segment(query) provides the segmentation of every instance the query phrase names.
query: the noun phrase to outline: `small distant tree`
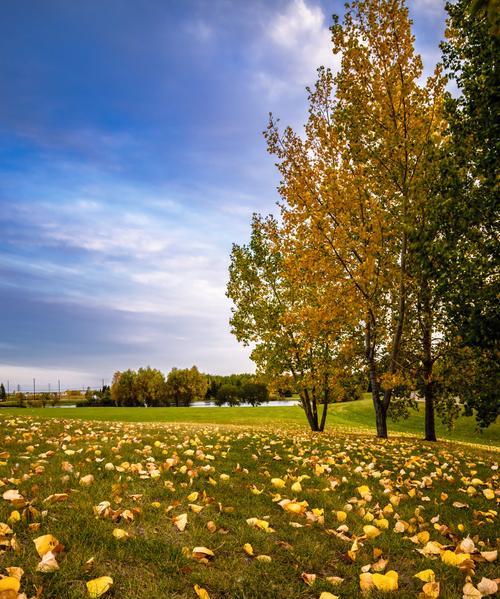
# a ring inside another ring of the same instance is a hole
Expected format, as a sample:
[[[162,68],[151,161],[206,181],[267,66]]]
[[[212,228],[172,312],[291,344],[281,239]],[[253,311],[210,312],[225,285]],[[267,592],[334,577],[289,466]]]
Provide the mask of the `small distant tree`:
[[[85,400],[90,403],[92,403],[95,399],[95,391],[91,390],[90,387],[87,387],[85,394]]]
[[[18,406],[23,408],[26,402],[26,396],[23,392],[19,392],[19,390],[15,395],[15,399]]]
[[[161,371],[149,367],[145,368],[140,368],[137,373],[135,383],[137,400],[139,404],[152,407],[165,406],[169,405],[169,399],[165,377]]]
[[[215,401],[216,405],[219,406],[226,404],[230,406],[236,406],[240,403],[242,396],[241,392],[241,388],[235,385],[231,384],[223,384],[219,389]]]
[[[208,376],[207,390],[205,395],[205,399],[208,400],[215,399],[218,391],[222,384],[222,377],[214,376]]]
[[[173,368],[168,375],[166,383],[166,392],[167,396],[175,406],[189,406],[193,401],[202,400],[205,396],[207,389],[207,380],[206,376],[199,372],[198,367],[194,366],[189,369],[181,369]]]
[[[268,389],[266,385],[262,383],[247,383],[242,386],[240,393],[241,400],[255,407],[256,406],[269,401],[269,393]]]
[[[116,406],[134,406],[138,405],[135,385],[136,373],[130,369],[123,372],[118,371],[114,373],[111,389],[111,397]]]
[[[6,400],[7,398],[7,396],[5,388],[3,383],[1,383],[0,386],[0,401],[2,402]]]
[[[50,393],[46,392],[39,394],[39,399],[43,407],[44,407],[51,401],[51,397]]]

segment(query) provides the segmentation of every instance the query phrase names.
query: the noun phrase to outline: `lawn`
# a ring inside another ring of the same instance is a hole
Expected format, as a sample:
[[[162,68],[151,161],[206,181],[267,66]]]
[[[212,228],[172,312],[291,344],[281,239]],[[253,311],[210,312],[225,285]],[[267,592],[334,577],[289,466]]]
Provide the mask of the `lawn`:
[[[401,598],[434,597],[439,582],[441,599],[460,598],[468,575],[476,587],[482,578],[493,579],[496,574],[496,554],[498,485],[497,452],[451,443],[429,444],[405,437],[384,441],[360,434],[339,433],[338,427],[318,436],[295,426],[295,410],[288,408],[293,415],[283,427],[276,416],[263,427],[198,424],[109,422],[37,417],[40,413],[57,415],[58,410],[32,411],[0,412],[0,569],[21,568],[25,571],[9,570],[10,578],[0,580],[0,598],[17,599],[17,592],[1,595],[9,583],[17,588],[20,576],[20,593],[41,599],[75,599],[98,595],[89,593],[85,583],[106,576],[103,599],[173,598],[178,599],[323,599],[364,597],[359,584],[371,585],[370,598],[392,596]],[[277,408],[235,410],[242,420],[260,412],[261,418]],[[228,418],[231,410],[196,409],[207,418]],[[177,410],[141,410],[145,414],[177,414]],[[62,410],[64,416],[85,415],[85,410]],[[90,412],[92,417],[110,414],[97,409]],[[377,589],[384,586],[394,588],[387,595]],[[123,412],[132,419],[133,410]]]
[[[41,417],[72,418],[88,420],[135,422],[179,422],[204,424],[263,425],[272,425],[276,423],[281,427],[308,426],[301,407],[215,408],[190,407],[186,408],[22,408],[3,408],[0,413],[20,414]],[[327,426],[327,430],[358,431],[375,432],[372,400],[364,399],[360,401],[330,405]],[[500,424],[496,423],[481,433],[477,430],[474,418],[460,417],[450,432],[438,421],[437,428],[439,438],[496,446],[500,446]],[[417,412],[413,412],[407,420],[395,423],[389,420],[389,433],[407,433],[422,437],[424,428],[423,417],[423,407]]]

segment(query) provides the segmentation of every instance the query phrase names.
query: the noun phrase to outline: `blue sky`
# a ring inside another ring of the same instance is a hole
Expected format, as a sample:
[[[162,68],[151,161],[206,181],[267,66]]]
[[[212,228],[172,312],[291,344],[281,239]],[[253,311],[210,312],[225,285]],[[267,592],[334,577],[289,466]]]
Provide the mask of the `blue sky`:
[[[305,86],[314,82],[316,67],[323,63],[335,69],[339,61],[331,54],[329,30],[331,13],[342,13],[343,1],[305,0],[105,0],[23,0],[4,4],[0,24],[0,315],[0,380],[29,388],[33,376],[41,388],[60,379],[63,386],[95,386],[111,377],[114,370],[150,365],[168,371],[172,366],[185,367],[196,363],[203,371],[217,373],[253,370],[247,351],[229,333],[230,305],[224,294],[231,243],[247,240],[251,213],[275,211],[277,175],[261,134],[271,110],[285,123],[298,127],[306,115]],[[429,72],[437,60],[444,27],[443,0],[409,0],[417,47]]]

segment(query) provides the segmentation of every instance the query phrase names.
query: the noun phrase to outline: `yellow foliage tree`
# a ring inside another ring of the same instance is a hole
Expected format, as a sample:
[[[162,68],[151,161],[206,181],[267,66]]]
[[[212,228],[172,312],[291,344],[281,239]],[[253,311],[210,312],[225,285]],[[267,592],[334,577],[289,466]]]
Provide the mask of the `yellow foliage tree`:
[[[403,0],[356,0],[347,6],[342,26],[336,20],[332,28],[333,52],[341,54],[341,67],[335,78],[328,69],[319,68],[317,84],[309,93],[309,117],[303,137],[289,128],[281,132],[272,116],[266,134],[269,152],[277,156],[282,180],[280,187],[283,225],[287,237],[294,240],[297,253],[295,268],[327,277],[334,293],[325,295],[325,310],[333,314],[340,313],[361,324],[364,360],[370,379],[378,436],[387,437],[387,414],[394,390],[406,381],[402,355],[408,323],[409,276],[409,236],[416,226],[415,217],[430,188],[426,179],[428,157],[436,130],[440,128],[443,80],[439,72],[422,84],[422,63],[414,48],[408,11]]]

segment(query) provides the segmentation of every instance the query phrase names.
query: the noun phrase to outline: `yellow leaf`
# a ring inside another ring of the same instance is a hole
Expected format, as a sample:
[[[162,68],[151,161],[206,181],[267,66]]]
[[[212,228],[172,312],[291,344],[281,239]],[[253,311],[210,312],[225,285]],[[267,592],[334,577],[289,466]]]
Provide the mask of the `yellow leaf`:
[[[441,555],[441,561],[447,565],[454,566],[458,566],[466,560],[470,559],[470,554],[464,553],[458,554],[449,550],[445,550]]]
[[[91,599],[97,599],[107,592],[113,584],[113,579],[108,576],[104,576],[91,580],[86,583],[88,593]]]
[[[413,576],[425,582],[434,582],[435,580],[435,574],[433,570],[431,569],[427,569],[422,571],[421,571]]]
[[[287,485],[286,484],[284,480],[280,478],[272,478],[271,481],[271,483],[274,487],[279,488],[283,488]]]
[[[430,537],[430,533],[427,531],[421,531],[416,535],[417,537],[418,542],[424,545],[429,541]]]
[[[8,521],[9,523],[13,524],[20,521],[21,517],[19,511],[15,510],[13,511],[12,511],[8,519]]]
[[[368,486],[364,485],[357,487],[357,491],[361,497],[363,497],[370,494],[370,489]]]
[[[119,528],[115,528],[112,533],[115,538],[119,540],[128,538],[129,537],[129,533],[123,529]]]
[[[191,494],[187,496],[188,503],[189,502],[193,502],[197,500],[199,495],[199,493],[197,492],[192,492]]]
[[[338,599],[340,598],[336,595],[334,595],[331,593],[325,591],[321,593],[319,599]]]
[[[385,592],[398,590],[398,574],[394,571],[390,571],[385,574],[380,574],[376,573],[372,575],[372,580],[375,587],[379,590]]]
[[[47,534],[34,539],[34,543],[37,551],[40,557],[43,557],[47,553],[54,550],[60,542],[51,534]]]
[[[208,592],[197,584],[194,585],[194,590],[197,596],[201,599],[210,599],[210,596]]]
[[[489,488],[483,490],[483,494],[486,499],[491,500],[495,498],[495,494],[493,490]]]
[[[438,599],[440,592],[440,582],[430,581],[425,584],[422,589],[422,593],[420,596],[421,599]]]
[[[336,515],[338,522],[344,522],[347,518],[347,513],[344,511],[338,511],[337,510]]]
[[[375,538],[381,534],[380,530],[376,527],[372,525],[365,525],[363,528],[364,533],[368,539],[370,539]]]
[[[273,560],[272,559],[270,556],[263,554],[256,556],[256,558],[257,560],[262,562],[269,563]]]
[[[20,588],[20,581],[16,577],[8,576],[0,579],[0,591],[13,591],[17,593]]]
[[[254,555],[254,553],[252,545],[249,543],[245,543],[243,547],[244,550],[247,555],[252,556]]]

